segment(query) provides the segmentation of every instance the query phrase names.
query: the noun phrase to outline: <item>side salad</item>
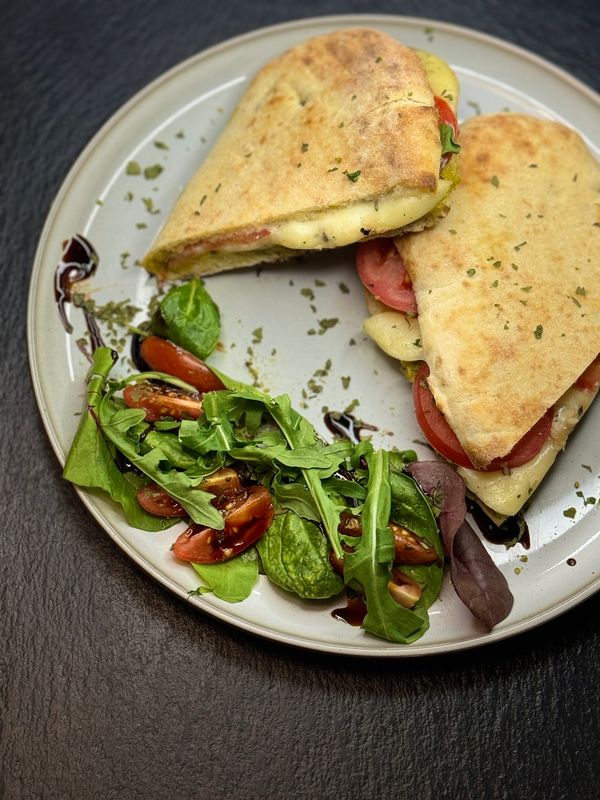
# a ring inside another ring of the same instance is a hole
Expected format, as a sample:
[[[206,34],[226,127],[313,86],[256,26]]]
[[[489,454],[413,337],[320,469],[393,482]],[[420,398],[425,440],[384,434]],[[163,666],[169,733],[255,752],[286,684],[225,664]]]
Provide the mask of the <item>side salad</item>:
[[[413,451],[375,449],[369,440],[324,442],[310,422],[293,408],[288,394],[274,396],[225,376],[205,363],[220,337],[219,311],[199,279],[171,288],[148,324],[136,332],[138,371],[118,379],[111,376],[118,357],[109,347],[97,346],[90,359],[84,412],[65,464],[64,477],[81,488],[105,491],[122,509],[129,525],[147,531],[163,531],[183,522],[185,529],[165,540],[172,557],[189,563],[199,577],[198,593],[211,592],[227,602],[241,602],[250,595],[260,575],[306,601],[346,595],[361,606],[359,621],[367,633],[406,645],[421,637],[429,627],[428,610],[438,596],[447,564],[456,592],[473,614],[489,629],[509,615],[513,601],[507,583],[467,521],[464,483],[448,465],[437,461],[418,462]]]

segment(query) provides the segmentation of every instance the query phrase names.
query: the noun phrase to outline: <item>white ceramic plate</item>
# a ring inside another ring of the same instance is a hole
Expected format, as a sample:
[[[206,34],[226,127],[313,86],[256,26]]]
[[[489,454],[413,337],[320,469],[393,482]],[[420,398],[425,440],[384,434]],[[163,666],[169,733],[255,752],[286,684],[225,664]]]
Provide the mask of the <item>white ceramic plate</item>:
[[[89,288],[96,302],[129,299],[144,312],[156,286],[133,262],[143,254],[178,193],[205,156],[254,73],[271,58],[308,37],[359,24],[381,28],[408,45],[433,50],[453,66],[461,82],[460,118],[507,109],[562,120],[579,130],[598,157],[600,145],[600,98],[584,85],[540,58],[493,38],[466,29],[420,19],[367,15],[310,19],[268,28],[228,41],[190,59],[166,73],[129,101],[96,135],[73,166],[52,207],[39,244],[31,282],[28,327],[31,369],[38,402],[48,435],[62,463],[77,426],[87,365],[75,342],[84,331],[81,313],[70,314],[76,330],[69,337],[60,323],[51,290],[62,241],[78,231],[90,239],[100,255],[100,267]],[[232,606],[209,596],[188,598],[197,583],[192,568],[176,562],[169,552],[174,530],[153,534],[128,528],[116,506],[81,492],[81,499],[117,544],[148,573],[194,606],[243,629],[286,643],[335,653],[374,656],[415,656],[465,648],[508,637],[560,614],[597,590],[600,585],[600,510],[582,499],[598,495],[600,464],[600,404],[595,404],[531,503],[528,513],[532,549],[488,547],[509,582],[516,601],[511,615],[490,634],[484,631],[457,599],[448,583],[432,609],[430,631],[414,645],[402,646],[379,640],[330,617],[339,601],[306,604],[273,587],[263,577],[248,600]],[[420,435],[415,422],[408,384],[399,378],[397,367],[360,332],[365,302],[354,272],[351,249],[287,265],[210,277],[206,286],[221,308],[223,349],[212,362],[231,375],[248,381],[248,347],[252,348],[252,362],[266,389],[290,393],[294,402],[323,433],[322,406],[341,410],[358,398],[357,415],[379,427],[374,444],[409,448]],[[159,163],[165,170],[154,181],[126,174],[126,164],[133,159],[143,167]],[[307,335],[317,319],[338,317],[340,322],[322,335]],[[318,393],[309,388],[311,379],[329,358],[333,364]],[[315,314],[302,288],[313,290]],[[263,328],[262,342],[251,343],[256,328]],[[563,516],[564,508],[576,508],[574,519]],[[349,286],[350,294],[341,293],[340,281]],[[420,457],[428,457],[428,451],[416,445]]]

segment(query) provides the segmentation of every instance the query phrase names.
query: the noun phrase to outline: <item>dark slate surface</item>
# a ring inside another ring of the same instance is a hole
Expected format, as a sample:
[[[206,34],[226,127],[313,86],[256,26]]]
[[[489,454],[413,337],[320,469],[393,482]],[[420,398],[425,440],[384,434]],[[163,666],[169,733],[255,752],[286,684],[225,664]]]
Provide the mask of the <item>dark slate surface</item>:
[[[0,798],[207,798],[416,798],[594,798],[598,796],[600,598],[594,597],[555,621],[512,640],[480,650],[438,658],[394,661],[362,661],[293,650],[249,636],[192,610],[145,575],[113,545],[63,481],[39,417],[28,374],[25,335],[26,295],[35,246],[49,205],[71,163],[99,126],[133,93],[177,61],[223,39],[263,25],[316,14],[377,11],[443,19],[491,33],[528,48],[599,89],[598,5],[584,0],[524,4],[516,0],[454,3],[418,2],[302,2],[129,1],[24,0],[1,4],[0,127],[2,146],[0,208],[2,246],[1,361],[3,526],[0,541]]]

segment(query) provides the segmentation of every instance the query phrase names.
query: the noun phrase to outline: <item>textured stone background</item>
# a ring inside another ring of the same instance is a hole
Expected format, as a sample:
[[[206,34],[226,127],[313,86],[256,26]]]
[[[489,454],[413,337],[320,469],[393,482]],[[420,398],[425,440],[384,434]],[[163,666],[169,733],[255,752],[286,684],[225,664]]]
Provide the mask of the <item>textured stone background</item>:
[[[47,0],[0,4],[1,259],[1,493],[3,509],[0,542],[0,797],[6,800],[37,798],[200,798],[204,799],[299,798],[596,798],[600,779],[598,687],[600,629],[598,596],[540,629],[485,649],[428,660],[362,661],[293,650],[246,635],[192,610],[144,574],[104,534],[62,479],[37,411],[27,367],[25,329],[27,288],[35,247],[47,210],[71,163],[102,123],[137,90],[176,62],[218,41],[257,27],[303,16],[349,12],[386,12],[446,20],[494,34],[552,60],[595,88],[600,89],[598,46],[600,14],[594,2],[453,2],[303,2],[156,0]]]

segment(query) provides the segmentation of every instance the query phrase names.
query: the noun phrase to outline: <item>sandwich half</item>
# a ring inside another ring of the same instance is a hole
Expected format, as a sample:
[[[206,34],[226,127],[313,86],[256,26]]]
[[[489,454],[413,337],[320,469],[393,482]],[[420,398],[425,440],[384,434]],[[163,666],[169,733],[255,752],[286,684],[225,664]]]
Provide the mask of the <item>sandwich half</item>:
[[[209,274],[232,268],[282,260],[306,251],[340,247],[366,238],[425,228],[446,213],[455,178],[457,80],[449,66],[435,56],[410,49],[384,33],[369,29],[347,29],[306,41],[267,64],[252,81],[213,149],[182,193],[141,264],[163,278]]]
[[[361,246],[357,263],[368,292],[371,315],[364,328],[387,353],[401,360],[413,383],[416,416],[428,441],[443,456],[456,464],[470,491],[494,518],[516,515],[538,485],[598,392],[600,367],[600,166],[577,133],[561,124],[518,114],[500,114],[471,118],[461,127],[460,181],[454,193],[451,213],[434,228],[396,239],[394,250],[380,241]]]

